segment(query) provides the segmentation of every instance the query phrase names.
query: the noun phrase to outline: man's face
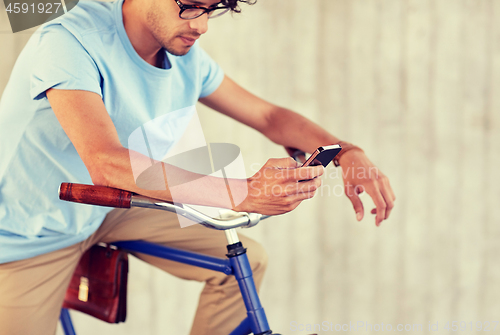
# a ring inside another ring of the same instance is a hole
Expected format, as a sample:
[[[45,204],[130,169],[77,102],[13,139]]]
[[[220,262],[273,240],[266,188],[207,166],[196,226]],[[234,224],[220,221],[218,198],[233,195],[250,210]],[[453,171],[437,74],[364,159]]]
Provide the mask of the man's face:
[[[150,2],[151,6],[147,12],[147,25],[157,42],[171,54],[179,56],[185,55],[198,38],[208,30],[208,16],[205,14],[195,19],[189,20],[180,19],[179,15],[180,9],[175,0],[153,0]],[[220,2],[220,0],[180,0],[183,5],[195,5],[208,8]]]

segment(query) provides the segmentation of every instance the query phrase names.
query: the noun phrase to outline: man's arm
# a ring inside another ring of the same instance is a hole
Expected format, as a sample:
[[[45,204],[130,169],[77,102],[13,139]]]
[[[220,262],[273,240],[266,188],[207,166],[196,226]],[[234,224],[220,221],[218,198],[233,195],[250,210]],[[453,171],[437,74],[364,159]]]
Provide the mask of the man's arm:
[[[337,138],[325,131],[325,130],[301,115],[287,109],[276,106],[252,94],[244,89],[226,76],[217,90],[210,95],[199,100],[204,104],[228,116],[257,130],[276,143],[287,147],[291,147],[299,149],[305,152],[312,152],[318,147],[325,144],[340,142]]]
[[[327,145],[339,143],[340,140],[316,124],[304,117],[290,110],[272,104],[248,92],[226,76],[218,89],[210,95],[199,100],[204,104],[257,130],[276,143],[288,147],[297,148],[306,152],[313,152],[317,147]],[[358,195],[364,191],[370,195],[377,207],[370,212],[377,215],[375,221],[378,227],[383,220],[388,218],[394,205],[395,196],[387,177],[373,165],[362,150],[350,150],[341,157],[339,162],[342,167],[353,169],[356,173],[350,173],[344,174],[344,185],[346,195],[352,202],[358,221],[364,217],[364,207]],[[364,170],[365,174],[357,173]]]
[[[121,145],[116,129],[99,95],[88,91],[49,89],[46,94],[56,116],[87,168],[94,184],[123,189],[155,198],[172,201],[172,193],[164,174],[175,179],[175,202],[220,207],[226,207],[227,189],[224,179],[206,176],[199,178],[192,173],[168,164],[158,162],[153,167],[150,183],[165,186],[163,191],[146,190],[137,186],[132,172],[131,159],[139,165],[151,166],[151,158],[129,150]],[[282,214],[295,208],[300,202],[313,196],[320,183],[319,178],[313,179],[324,172],[322,168],[296,168],[289,158],[284,160],[269,160],[257,174],[247,180],[229,180],[231,191],[248,193],[247,199],[233,209],[248,212],[258,212],[264,214]],[[271,187],[277,185],[287,191],[271,198]],[[297,181],[303,179],[312,179],[302,184]],[[188,183],[177,182],[185,180],[195,181]]]

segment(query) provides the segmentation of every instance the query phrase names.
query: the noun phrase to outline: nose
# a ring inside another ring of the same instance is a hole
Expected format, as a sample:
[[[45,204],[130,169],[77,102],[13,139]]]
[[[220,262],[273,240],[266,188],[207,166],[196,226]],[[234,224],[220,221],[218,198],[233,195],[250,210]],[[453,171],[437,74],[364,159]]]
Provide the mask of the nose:
[[[208,16],[206,13],[195,19],[189,20],[189,25],[191,29],[196,31],[197,33],[201,35],[207,32],[208,28]]]

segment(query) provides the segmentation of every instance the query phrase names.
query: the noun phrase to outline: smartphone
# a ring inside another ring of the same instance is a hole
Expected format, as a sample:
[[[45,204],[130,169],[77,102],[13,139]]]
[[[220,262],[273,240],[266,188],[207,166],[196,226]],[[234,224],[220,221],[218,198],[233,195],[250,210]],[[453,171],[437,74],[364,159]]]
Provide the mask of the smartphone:
[[[341,145],[336,144],[334,145],[320,147],[314,151],[314,153],[305,161],[301,167],[313,166],[322,164],[325,168],[329,164],[342,149]]]

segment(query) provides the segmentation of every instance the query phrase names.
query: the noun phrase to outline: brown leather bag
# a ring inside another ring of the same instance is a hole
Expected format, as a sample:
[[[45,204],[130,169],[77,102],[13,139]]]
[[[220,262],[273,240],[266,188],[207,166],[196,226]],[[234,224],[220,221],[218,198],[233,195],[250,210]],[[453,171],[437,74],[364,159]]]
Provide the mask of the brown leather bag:
[[[128,258],[127,253],[121,250],[113,249],[109,246],[94,245],[83,254],[70,282],[63,305],[64,308],[68,308],[80,311],[100,319],[109,323],[115,323],[124,322],[126,318],[126,302],[127,288]]]

